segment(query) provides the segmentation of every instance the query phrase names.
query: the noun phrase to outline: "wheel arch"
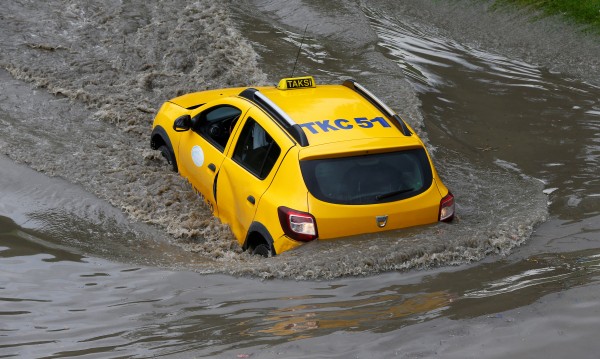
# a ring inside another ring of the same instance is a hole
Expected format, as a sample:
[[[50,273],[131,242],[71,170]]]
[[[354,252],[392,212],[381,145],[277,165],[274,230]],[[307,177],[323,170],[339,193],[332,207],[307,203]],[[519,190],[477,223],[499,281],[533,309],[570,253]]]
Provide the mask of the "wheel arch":
[[[167,147],[170,152],[171,157],[173,162],[171,166],[174,172],[178,172],[177,158],[169,137],[167,133],[163,127],[158,124],[153,130],[151,136],[150,147],[155,150],[157,150],[163,145]]]
[[[156,150],[162,145],[167,145],[173,152],[173,148],[171,142],[167,133],[163,127],[159,125],[158,125],[152,130],[150,145],[152,149]]]
[[[265,226],[262,223],[254,221],[250,226],[248,230],[244,244],[242,248],[246,250],[254,248],[261,243],[266,243],[269,247],[273,256],[276,255],[273,238],[272,237]]]

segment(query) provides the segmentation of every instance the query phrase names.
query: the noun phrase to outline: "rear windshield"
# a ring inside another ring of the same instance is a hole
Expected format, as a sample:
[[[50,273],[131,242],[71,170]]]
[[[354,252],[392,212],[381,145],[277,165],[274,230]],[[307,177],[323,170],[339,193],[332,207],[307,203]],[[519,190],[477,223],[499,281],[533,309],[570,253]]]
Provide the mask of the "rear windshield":
[[[370,204],[390,202],[411,197],[423,192],[431,186],[432,180],[432,171],[425,151],[423,148],[386,153],[338,158],[311,160],[301,161],[301,168],[304,179],[310,193],[318,199],[326,202],[340,204]]]

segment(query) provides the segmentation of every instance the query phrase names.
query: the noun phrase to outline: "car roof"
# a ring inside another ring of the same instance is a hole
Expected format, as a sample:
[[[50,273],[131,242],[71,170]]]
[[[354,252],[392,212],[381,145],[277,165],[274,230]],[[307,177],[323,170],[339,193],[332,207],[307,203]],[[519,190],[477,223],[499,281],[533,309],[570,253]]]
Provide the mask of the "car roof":
[[[265,111],[277,122],[303,147],[313,147],[327,144],[334,145],[341,142],[347,142],[347,146],[370,143],[370,148],[377,148],[377,139],[394,138],[398,140],[398,147],[413,146],[420,141],[397,115],[367,90],[352,80],[347,80],[341,85],[317,85],[312,77],[306,77],[282,79],[277,86],[264,86],[256,87],[215,89],[188,94],[169,100],[179,106],[192,110],[219,98],[236,97],[244,98]],[[292,83],[306,81],[307,86],[287,86],[286,81]]]
[[[335,142],[361,140],[368,138],[402,138],[406,137],[385,114],[357,92],[344,85],[316,85],[315,87],[292,89],[281,89],[277,87],[259,87],[255,88],[275,104],[302,128],[308,139],[309,147]]]

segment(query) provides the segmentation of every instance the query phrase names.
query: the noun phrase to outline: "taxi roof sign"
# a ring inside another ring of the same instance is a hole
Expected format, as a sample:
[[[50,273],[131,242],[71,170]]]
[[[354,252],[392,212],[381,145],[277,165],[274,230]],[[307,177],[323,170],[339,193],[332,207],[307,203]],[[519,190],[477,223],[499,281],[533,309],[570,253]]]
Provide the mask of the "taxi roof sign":
[[[308,88],[312,88],[316,87],[315,79],[311,76],[305,76],[303,77],[285,78],[281,79],[277,86],[278,89],[283,90],[291,89]]]

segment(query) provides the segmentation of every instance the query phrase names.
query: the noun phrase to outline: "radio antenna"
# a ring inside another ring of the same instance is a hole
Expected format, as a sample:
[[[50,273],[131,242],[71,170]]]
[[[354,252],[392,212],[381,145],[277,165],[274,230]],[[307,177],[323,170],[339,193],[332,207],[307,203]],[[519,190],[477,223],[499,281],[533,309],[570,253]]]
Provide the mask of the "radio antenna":
[[[298,60],[305,37],[308,25],[307,23],[301,41],[297,54],[294,65],[293,70],[291,76],[292,78],[294,75],[294,74]]]

